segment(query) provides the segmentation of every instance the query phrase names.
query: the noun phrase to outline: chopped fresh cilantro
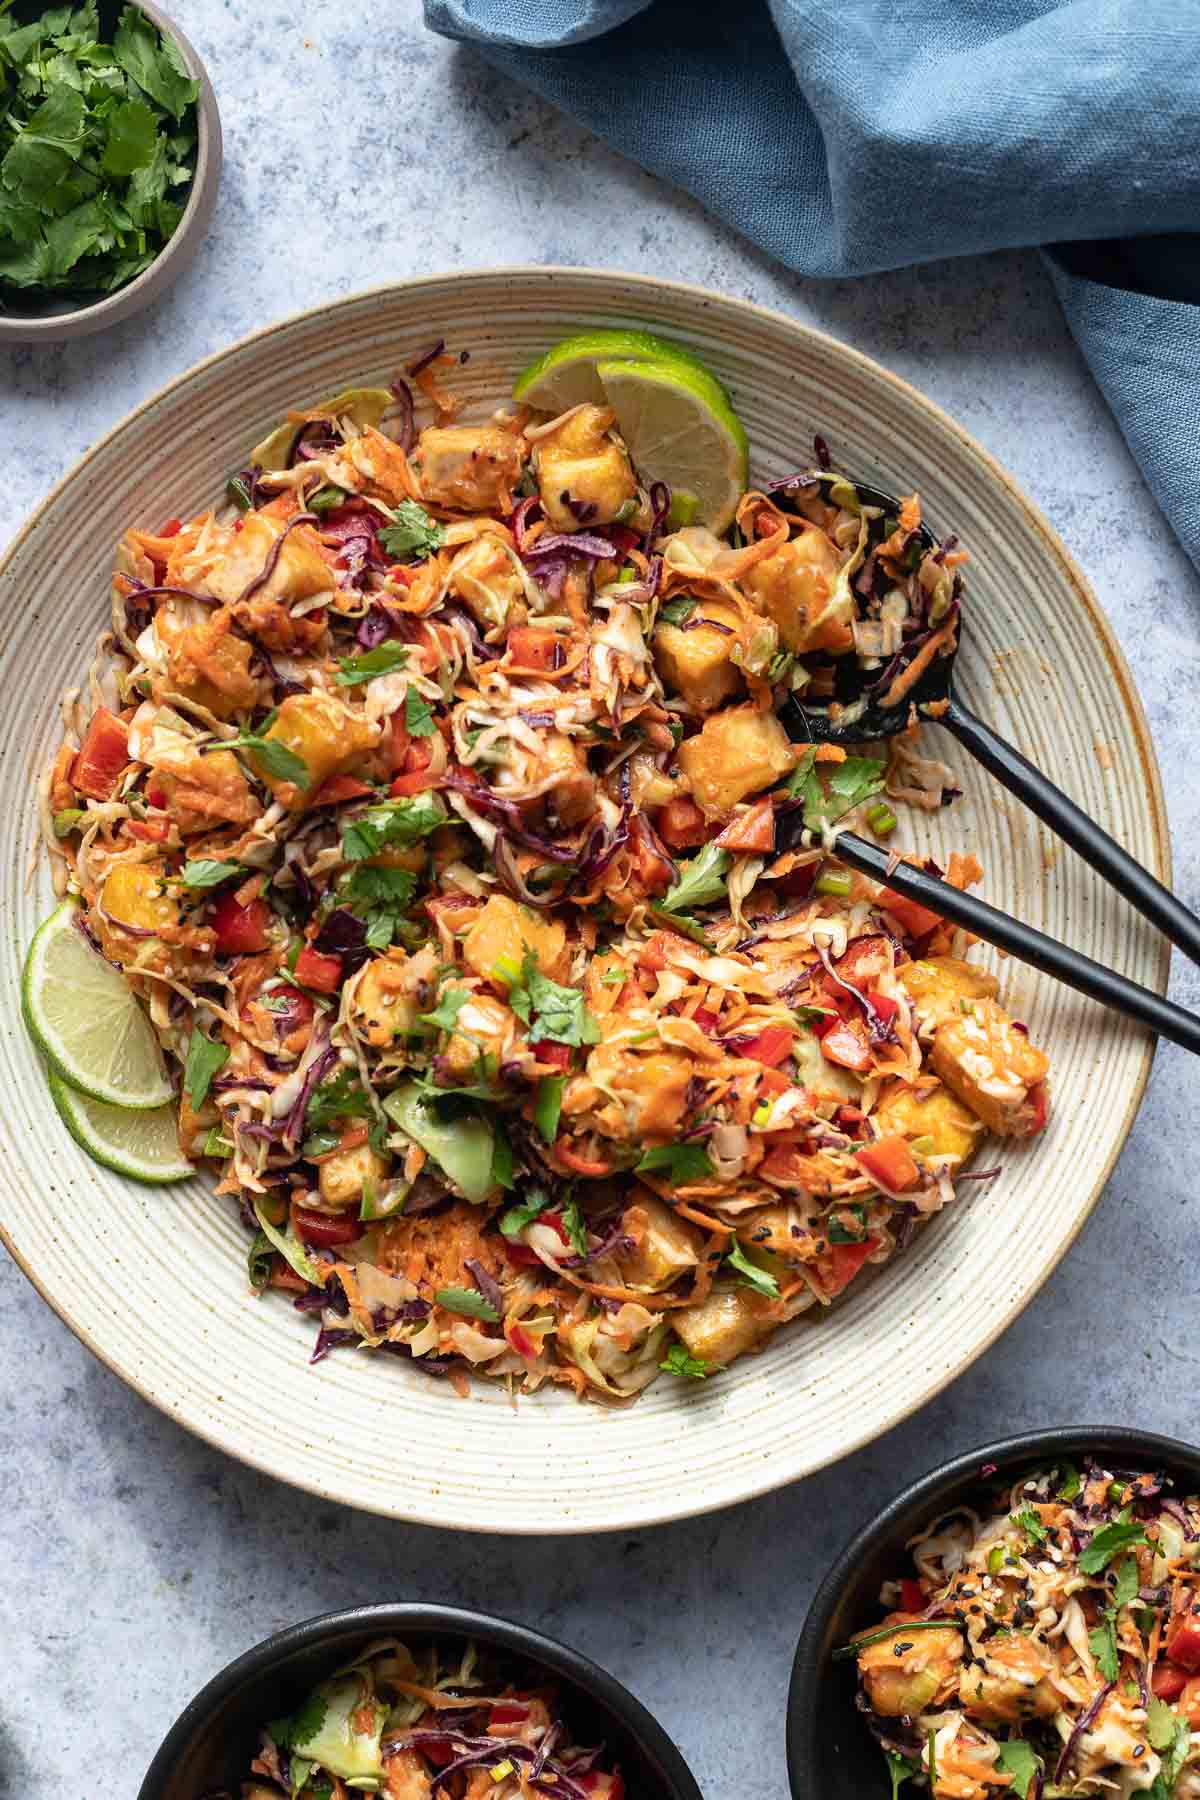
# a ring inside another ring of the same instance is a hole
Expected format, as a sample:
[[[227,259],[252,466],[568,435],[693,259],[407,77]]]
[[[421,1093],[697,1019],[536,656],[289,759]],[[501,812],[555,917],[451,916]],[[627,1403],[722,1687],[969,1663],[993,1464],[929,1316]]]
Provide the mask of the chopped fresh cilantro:
[[[421,694],[414,687],[407,690],[405,702],[405,725],[411,737],[421,738],[433,735],[436,731],[437,727],[431,707]]]
[[[1114,1622],[1110,1613],[1106,1613],[1101,1623],[1088,1633],[1088,1644],[1097,1666],[1106,1681],[1116,1681],[1119,1667],[1117,1641]]]
[[[1021,1800],[1027,1800],[1031,1786],[1040,1766],[1040,1760],[1028,1743],[1019,1739],[1001,1740],[996,1760],[996,1765],[1010,1776],[1010,1785]]]
[[[388,847],[408,847],[422,840],[446,823],[448,815],[441,801],[430,791],[407,798],[392,800],[369,808],[364,816],[345,826],[342,839],[342,857],[348,862],[365,861]]]
[[[255,1234],[248,1253],[247,1268],[250,1286],[257,1291],[265,1287],[270,1277],[271,1265],[274,1250],[270,1240],[260,1229]]]
[[[831,1243],[856,1244],[864,1242],[867,1237],[865,1208],[862,1202],[855,1202],[838,1209],[842,1212],[850,1211],[856,1222],[855,1230],[848,1228],[837,1214],[831,1214],[828,1221],[828,1238]]]
[[[1026,1507],[1012,1515],[1013,1523],[1035,1544],[1039,1544],[1047,1540],[1048,1532],[1039,1515],[1032,1507]]]
[[[450,1287],[437,1290],[434,1296],[435,1303],[446,1310],[494,1323],[499,1322],[499,1314],[491,1303],[477,1290]]]
[[[710,840],[697,855],[679,869],[677,879],[659,904],[659,910],[669,913],[687,912],[696,907],[710,904],[725,897],[727,876],[732,860],[729,853]]]
[[[1151,1696],[1147,1714],[1149,1740],[1153,1749],[1159,1752],[1167,1750],[1173,1745],[1179,1720],[1172,1706],[1156,1696]]]
[[[308,1743],[315,1739],[323,1727],[328,1710],[326,1701],[319,1692],[313,1692],[297,1712],[290,1717],[272,1722],[267,1727],[268,1733],[279,1748],[288,1749]]]
[[[379,676],[390,674],[402,668],[407,661],[410,653],[408,646],[394,643],[385,643],[363,654],[339,659],[339,669],[334,681],[341,686],[351,686],[369,681]]]
[[[561,1111],[564,1082],[562,1076],[547,1076],[540,1079],[536,1091],[534,1107],[534,1122],[545,1143],[552,1144],[556,1138]]]
[[[648,1173],[664,1171],[673,1183],[684,1183],[702,1180],[714,1173],[713,1166],[706,1150],[701,1144],[674,1144],[654,1147],[644,1153],[636,1165],[635,1173]]]
[[[438,997],[438,1004],[431,1012],[420,1015],[420,1022],[450,1033],[455,1031],[459,1014],[470,997],[468,989],[457,986],[448,985],[443,987]]]
[[[1113,1589],[1112,1605],[1118,1611],[1137,1597],[1140,1589],[1136,1557],[1128,1556],[1120,1565],[1117,1571]]]
[[[709,1373],[710,1365],[705,1360],[693,1357],[682,1343],[675,1343],[668,1349],[665,1358],[658,1366],[663,1370],[679,1377],[686,1377],[694,1379],[705,1379]]]
[[[252,753],[257,767],[279,780],[287,781],[300,788],[307,788],[310,783],[309,768],[302,758],[281,741],[255,732],[245,732],[232,739],[217,740],[201,747],[202,754],[225,750],[244,750]]]
[[[532,952],[527,952],[517,979],[509,984],[508,1003],[535,1041],[545,1039],[575,1047],[598,1042],[600,1029],[586,1006],[581,990],[559,984],[540,973]],[[501,969],[502,979],[508,980],[509,970]]]
[[[924,1772],[921,1763],[889,1751],[883,1751],[891,1780],[891,1800],[897,1800],[902,1783]]]
[[[213,1078],[229,1059],[230,1051],[227,1045],[207,1038],[198,1028],[193,1028],[191,1035],[184,1076],[184,1087],[193,1110],[198,1112],[207,1096]]]
[[[1123,1519],[1104,1527],[1096,1533],[1079,1557],[1079,1570],[1085,1574],[1094,1574],[1105,1568],[1110,1561],[1122,1550],[1135,1545],[1144,1545],[1149,1541],[1141,1524],[1135,1521]]]
[[[500,1215],[499,1226],[502,1234],[511,1241],[518,1240],[526,1227],[535,1221],[550,1205],[549,1197],[541,1190],[536,1188],[531,1191],[529,1200],[516,1204]]]
[[[682,595],[668,601],[658,608],[658,620],[677,627],[689,618],[698,603],[694,596]]]
[[[847,757],[843,763],[829,765],[823,781],[815,765],[815,752],[810,746],[801,756],[787,783],[787,794],[804,799],[803,823],[808,830],[819,831],[883,789],[885,764],[880,760],[863,757]]]
[[[410,499],[402,502],[397,509],[394,522],[379,531],[378,540],[385,552],[398,560],[411,558],[422,560],[442,547],[445,540],[445,528],[433,519],[426,510],[415,501]]]
[[[367,925],[367,945],[374,949],[385,949],[393,942],[400,922],[413,896],[417,876],[410,870],[359,866],[339,884],[338,901],[350,907]]]
[[[742,1248],[739,1240],[734,1236],[726,1260],[729,1266],[737,1272],[743,1284],[772,1299],[779,1299],[779,1287],[775,1276],[751,1261]]]
[[[245,872],[242,866],[236,863],[207,859],[198,859],[186,861],[180,876],[183,886],[194,889],[205,889],[216,886]]]
[[[566,1232],[568,1239],[575,1254],[586,1259],[589,1253],[586,1228],[578,1202],[572,1199],[563,1209],[562,1216],[563,1228]]]
[[[344,1066],[330,1079],[319,1085],[309,1099],[305,1115],[305,1128],[310,1132],[318,1131],[334,1119],[352,1117],[370,1117],[372,1109],[369,1098],[359,1083],[356,1072]]]

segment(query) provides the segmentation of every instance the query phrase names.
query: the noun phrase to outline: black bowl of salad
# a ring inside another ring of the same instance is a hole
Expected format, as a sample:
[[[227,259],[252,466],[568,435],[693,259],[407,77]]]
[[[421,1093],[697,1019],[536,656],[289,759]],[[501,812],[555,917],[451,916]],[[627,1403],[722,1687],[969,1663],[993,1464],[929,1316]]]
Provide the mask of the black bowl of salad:
[[[565,1800],[702,1800],[700,1789],[667,1733],[631,1693],[583,1655],[519,1624],[469,1610],[417,1604],[376,1604],[330,1613],[284,1629],[240,1656],[211,1680],[182,1712],[157,1753],[139,1791],[139,1800],[343,1800],[362,1791],[407,1795],[485,1794],[492,1800],[543,1793]]]
[[[1033,1432],[972,1450],[911,1484],[852,1540],[822,1583],[805,1620],[794,1664],[788,1706],[788,1763],[793,1800],[886,1800],[897,1795],[946,1800],[1039,1800],[1145,1792],[1153,1800],[1184,1800],[1200,1790],[1200,1663],[1200,1447],[1122,1428],[1083,1427]]]

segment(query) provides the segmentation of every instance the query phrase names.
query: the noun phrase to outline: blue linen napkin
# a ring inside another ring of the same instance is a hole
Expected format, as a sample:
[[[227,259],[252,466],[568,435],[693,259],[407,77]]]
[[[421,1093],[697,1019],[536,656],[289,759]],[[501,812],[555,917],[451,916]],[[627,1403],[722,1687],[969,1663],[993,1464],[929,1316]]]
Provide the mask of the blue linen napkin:
[[[477,44],[491,63],[521,79],[805,276],[846,276],[996,248],[1043,244],[1064,312],[1140,466],[1189,555],[1200,565],[1200,270],[1200,225],[1200,4],[1194,0],[815,0],[425,0],[426,21],[437,33]]]

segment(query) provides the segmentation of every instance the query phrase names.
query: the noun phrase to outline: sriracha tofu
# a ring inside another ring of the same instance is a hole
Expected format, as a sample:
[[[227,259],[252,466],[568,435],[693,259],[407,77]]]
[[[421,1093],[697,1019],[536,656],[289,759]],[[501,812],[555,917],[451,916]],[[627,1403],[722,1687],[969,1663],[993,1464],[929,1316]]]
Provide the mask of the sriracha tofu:
[[[540,973],[553,978],[561,975],[565,958],[566,936],[564,926],[556,919],[538,914],[507,896],[498,894],[490,897],[463,942],[463,955],[467,969],[486,980],[499,980],[509,986],[514,973],[520,971],[526,955],[532,951]],[[504,966],[496,973],[498,963]]]
[[[773,620],[786,647],[796,655],[821,650],[841,655],[850,649],[853,639],[850,627],[854,617],[854,599],[849,590],[839,596],[836,583],[842,560],[831,540],[815,526],[809,526],[746,572],[741,581],[747,596]]]
[[[572,410],[557,428],[536,440],[533,457],[542,506],[553,530],[569,532],[612,522],[636,505],[637,484],[630,460],[622,445],[608,434],[615,418],[612,409],[586,404]]]
[[[288,530],[268,579],[253,592],[255,601],[274,600],[288,605],[326,595],[332,598],[335,581],[332,571],[320,553],[320,542],[310,525],[303,524]],[[282,520],[252,511],[244,516],[240,530],[232,536],[228,549],[208,573],[207,583],[210,593],[231,604],[239,601],[247,587],[261,575],[286,526]]]
[[[1045,1119],[1044,1106],[1034,1094],[1048,1071],[1048,1058],[1028,1041],[994,1000],[986,998],[964,1003],[964,1011],[948,1016],[936,1031],[931,1057],[932,1069],[991,1130],[1001,1136],[1028,1136],[1040,1129]]]
[[[689,780],[695,801],[708,818],[725,817],[739,801],[774,784],[793,769],[797,756],[782,725],[774,715],[748,704],[723,711],[707,719],[699,734],[684,740],[678,751],[678,763]]]
[[[936,1087],[924,1097],[904,1082],[894,1082],[884,1092],[872,1115],[883,1135],[898,1134],[909,1140],[931,1137],[934,1146],[928,1154],[952,1156],[961,1164],[972,1154],[982,1128],[980,1119],[947,1086]]]
[[[663,1201],[645,1190],[639,1190],[634,1204],[626,1212],[624,1226],[627,1235],[633,1238],[635,1246],[631,1251],[619,1250],[614,1257],[620,1271],[620,1282],[630,1288],[653,1291],[665,1289],[684,1272],[698,1264],[704,1244],[703,1234],[686,1221],[677,1217]]]
[[[333,695],[312,692],[285,697],[265,738],[279,742],[300,758],[308,771],[307,785],[295,785],[261,766],[257,757],[251,754],[265,781],[277,797],[293,808],[305,807],[324,782],[356,765],[377,742],[379,730]]]
[[[319,1178],[320,1195],[323,1206],[337,1210],[344,1209],[361,1200],[365,1183],[369,1181],[377,1186],[387,1175],[388,1163],[366,1143],[351,1149],[336,1151],[321,1163]]]
[[[720,601],[700,602],[684,624],[687,628],[660,620],[653,634],[653,652],[657,668],[667,690],[680,695],[701,712],[712,712],[741,689],[741,674],[731,655],[740,641],[738,630],[742,619],[733,604]]]
[[[776,1327],[778,1320],[770,1315],[771,1301],[750,1289],[738,1287],[731,1290],[715,1290],[696,1306],[677,1309],[671,1316],[671,1322],[690,1355],[712,1366],[724,1366],[740,1355],[762,1343]]]
[[[897,977],[913,1003],[918,1026],[923,1031],[935,1030],[946,1018],[961,1012],[962,1003],[984,998],[993,999],[999,989],[997,979],[983,968],[954,957],[937,957],[904,964],[897,969]]]
[[[448,510],[467,512],[505,512],[511,510],[511,490],[522,474],[523,454],[520,438],[495,426],[450,426],[426,428],[419,436],[411,461],[424,500]]]

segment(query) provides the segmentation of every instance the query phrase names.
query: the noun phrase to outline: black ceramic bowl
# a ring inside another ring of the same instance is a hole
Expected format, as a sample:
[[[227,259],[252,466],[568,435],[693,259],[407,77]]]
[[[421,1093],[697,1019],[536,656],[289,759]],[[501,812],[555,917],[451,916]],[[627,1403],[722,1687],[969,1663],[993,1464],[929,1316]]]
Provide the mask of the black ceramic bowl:
[[[139,1800],[200,1800],[214,1789],[238,1794],[256,1748],[261,1724],[296,1707],[315,1683],[327,1677],[373,1639],[394,1634],[413,1643],[467,1638],[498,1650],[539,1681],[549,1672],[562,1690],[565,1715],[579,1743],[604,1742],[623,1773],[629,1800],[703,1800],[700,1790],[671,1739],[644,1706],[615,1679],[579,1653],[518,1624],[497,1617],[449,1607],[414,1604],[380,1604],[327,1614],[282,1630],[243,1654],[212,1679],[180,1715],[157,1753],[139,1791]]]
[[[877,1597],[882,1582],[911,1573],[904,1544],[927,1523],[959,1503],[980,1504],[1001,1484],[1064,1457],[1078,1466],[1089,1454],[1100,1463],[1125,1469],[1159,1468],[1175,1479],[1181,1492],[1200,1492],[1200,1450],[1183,1442],[1121,1428],[1081,1427],[1042,1430],[981,1447],[939,1467],[908,1487],[858,1533],[833,1566],[810,1606],[797,1649],[789,1692],[787,1742],[789,1777],[794,1800],[888,1800],[890,1786],[883,1758],[855,1705],[856,1683],[853,1662],[832,1660],[833,1650],[882,1616]],[[984,1478],[981,1470],[993,1464],[996,1471]]]

